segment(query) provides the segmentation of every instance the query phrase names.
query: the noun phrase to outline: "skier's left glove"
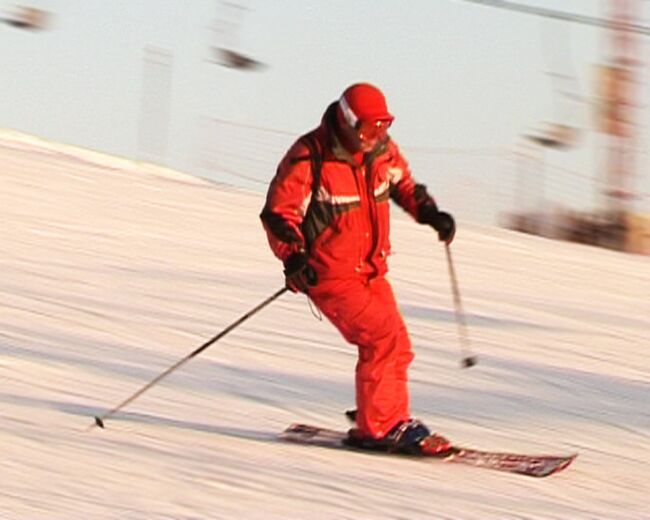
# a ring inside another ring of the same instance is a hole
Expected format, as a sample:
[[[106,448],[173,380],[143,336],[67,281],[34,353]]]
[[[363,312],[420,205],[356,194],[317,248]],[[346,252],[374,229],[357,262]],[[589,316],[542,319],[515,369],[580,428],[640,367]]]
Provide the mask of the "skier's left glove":
[[[435,204],[430,204],[421,209],[421,221],[428,224],[436,230],[440,241],[444,242],[448,245],[451,244],[454,238],[456,230],[455,220],[451,214],[438,210]]]
[[[438,212],[432,220],[431,225],[438,233],[439,240],[448,245],[451,244],[455,236],[456,228],[455,221],[452,215],[446,212]]]
[[[286,287],[294,292],[299,292],[308,293],[310,287],[316,286],[317,281],[317,277],[315,272],[311,266],[307,263],[308,258],[307,254],[303,249],[290,255],[284,262],[284,270]]]

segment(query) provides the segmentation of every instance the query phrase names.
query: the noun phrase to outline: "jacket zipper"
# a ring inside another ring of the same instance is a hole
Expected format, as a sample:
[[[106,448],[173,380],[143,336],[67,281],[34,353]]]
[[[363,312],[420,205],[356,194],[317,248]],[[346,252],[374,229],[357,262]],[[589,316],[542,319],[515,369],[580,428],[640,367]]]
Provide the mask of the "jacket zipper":
[[[368,248],[369,231],[372,227],[368,197],[367,193],[368,191],[365,173],[365,163],[358,166],[350,165],[352,171],[355,179],[360,202],[360,212],[364,221],[364,225],[359,230],[359,263],[358,267],[361,268],[368,260],[373,250]]]

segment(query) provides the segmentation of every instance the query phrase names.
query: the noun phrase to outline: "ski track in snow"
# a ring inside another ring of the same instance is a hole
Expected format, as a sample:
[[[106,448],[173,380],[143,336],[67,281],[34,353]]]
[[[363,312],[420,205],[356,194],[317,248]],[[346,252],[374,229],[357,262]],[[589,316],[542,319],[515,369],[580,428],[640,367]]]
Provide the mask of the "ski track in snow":
[[[453,249],[471,342],[480,364],[468,370],[459,369],[459,343],[444,252],[428,229],[414,224],[394,206],[391,278],[412,336],[416,357],[410,372],[413,414],[462,445],[494,450],[545,453],[580,453],[568,471],[540,480],[445,464],[297,446],[276,441],[276,435],[294,420],[339,429],[347,428],[342,412],[352,406],[355,354],[328,322],[315,320],[305,298],[287,293],[106,421],[107,430],[87,429],[96,415],[107,411],[282,287],[280,263],[271,256],[258,217],[264,197],[158,168],[4,132],[0,136],[0,266],[0,519],[285,519],[289,518],[340,519],[426,518],[455,519],[647,519],[650,472],[650,259],[548,240],[462,222]],[[454,200],[440,201],[453,211]]]

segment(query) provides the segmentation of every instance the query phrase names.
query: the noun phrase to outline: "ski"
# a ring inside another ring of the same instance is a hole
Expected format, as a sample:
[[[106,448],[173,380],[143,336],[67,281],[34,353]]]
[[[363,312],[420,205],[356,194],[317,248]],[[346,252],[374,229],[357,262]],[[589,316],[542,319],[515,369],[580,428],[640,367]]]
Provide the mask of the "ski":
[[[578,455],[531,455],[486,451],[453,446],[449,450],[433,455],[424,454],[420,455],[402,455],[400,456],[422,459],[434,459],[452,463],[457,463],[535,477],[545,477],[567,468]],[[363,452],[364,450],[347,445],[343,442],[347,436],[346,432],[304,424],[294,423],[280,434],[280,438],[285,441],[301,444]],[[396,455],[386,452],[382,452],[388,455]]]

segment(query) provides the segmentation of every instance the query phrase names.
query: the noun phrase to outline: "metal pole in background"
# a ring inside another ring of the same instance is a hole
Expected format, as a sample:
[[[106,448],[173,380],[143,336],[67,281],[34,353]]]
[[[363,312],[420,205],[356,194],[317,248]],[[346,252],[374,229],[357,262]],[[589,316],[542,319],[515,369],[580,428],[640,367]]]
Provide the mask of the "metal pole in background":
[[[172,71],[173,59],[170,51],[148,45],[144,48],[141,99],[141,109],[138,130],[137,159],[162,165],[166,164],[170,121],[172,77]]]

